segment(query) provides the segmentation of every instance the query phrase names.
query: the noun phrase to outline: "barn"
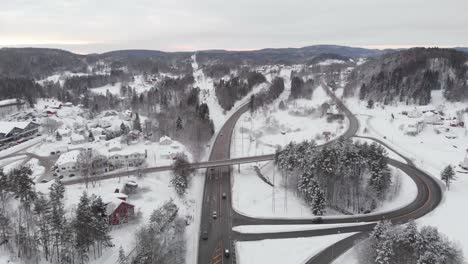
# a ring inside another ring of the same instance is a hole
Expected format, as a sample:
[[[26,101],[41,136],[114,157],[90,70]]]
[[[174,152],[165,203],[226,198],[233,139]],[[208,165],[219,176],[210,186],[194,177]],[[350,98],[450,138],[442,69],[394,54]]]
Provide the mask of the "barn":
[[[129,221],[129,219],[133,218],[135,214],[134,206],[126,201],[127,197],[125,194],[119,193],[115,193],[107,197],[103,198],[103,201],[106,205],[106,211],[108,218],[109,224],[114,225],[118,225],[122,223],[125,223]]]

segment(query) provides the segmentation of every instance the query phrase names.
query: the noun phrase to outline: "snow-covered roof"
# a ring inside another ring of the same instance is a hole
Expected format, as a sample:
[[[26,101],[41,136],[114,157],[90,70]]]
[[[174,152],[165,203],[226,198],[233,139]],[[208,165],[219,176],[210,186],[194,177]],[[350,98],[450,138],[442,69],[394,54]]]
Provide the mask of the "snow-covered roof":
[[[163,143],[164,141],[168,141],[172,142],[172,139],[171,138],[167,136],[164,136],[160,138],[159,143]]]
[[[62,135],[66,135],[72,131],[68,128],[63,128],[61,129],[57,129],[57,131],[60,135],[64,136]]]
[[[110,142],[109,143],[109,151],[118,151],[122,150],[122,148],[121,143],[115,140]]]
[[[79,150],[74,150],[61,154],[55,164],[58,166],[69,163],[76,163],[80,152]]]
[[[106,213],[108,214],[112,214],[119,205],[123,203],[126,203],[132,206],[134,206],[133,205],[125,201],[128,198],[127,195],[126,195],[122,193],[109,193],[102,196],[101,197],[104,204],[106,204]]]
[[[29,122],[12,122],[0,121],[0,134],[7,134],[11,132],[14,128],[24,129],[31,123]]]
[[[73,142],[82,141],[86,140],[85,139],[83,135],[76,134],[73,134],[70,139]]]
[[[18,103],[18,100],[20,99],[8,99],[4,100],[1,100],[0,102],[0,106],[11,105],[9,104],[14,104]],[[19,102],[21,103],[22,101],[20,100]]]

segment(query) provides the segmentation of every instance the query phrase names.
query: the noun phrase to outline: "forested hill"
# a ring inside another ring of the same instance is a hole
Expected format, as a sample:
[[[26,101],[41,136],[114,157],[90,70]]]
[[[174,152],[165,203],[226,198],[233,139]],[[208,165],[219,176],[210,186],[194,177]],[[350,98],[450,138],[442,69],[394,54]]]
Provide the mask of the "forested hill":
[[[454,49],[424,48],[414,48],[412,49],[386,54],[371,59],[356,68],[349,77],[349,81],[345,88],[345,95],[349,96],[358,94],[361,99],[371,99],[388,103],[392,101],[398,101],[421,104],[426,104],[430,102],[432,90],[437,90],[442,89],[445,97],[450,100],[455,101],[468,99],[468,54]]]
[[[54,49],[32,48],[0,48],[0,77],[17,78],[41,79],[51,75],[56,72],[61,71],[72,71],[85,72],[86,70],[85,56],[78,55],[67,51]]]
[[[131,71],[154,73],[161,71],[166,72],[173,72],[179,74],[185,74],[192,71],[190,57],[196,52],[167,52],[155,50],[120,50],[99,54],[81,55],[58,49],[30,48],[0,48],[0,77],[42,79],[59,71],[86,72],[87,66],[98,61],[103,61],[115,68],[126,67]],[[237,51],[215,50],[197,51],[199,62],[204,65],[222,63],[234,67],[247,64],[252,65],[277,64],[303,64],[311,63],[318,58],[329,56],[338,56],[344,58],[351,58],[375,56],[388,51],[331,45],[316,45],[300,48],[267,49],[248,51]]]

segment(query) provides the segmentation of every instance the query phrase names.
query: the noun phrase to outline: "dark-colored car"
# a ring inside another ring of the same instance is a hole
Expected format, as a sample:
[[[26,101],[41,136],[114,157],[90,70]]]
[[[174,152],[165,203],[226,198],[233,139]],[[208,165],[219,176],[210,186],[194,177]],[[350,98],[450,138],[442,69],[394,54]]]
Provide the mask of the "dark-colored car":
[[[203,240],[207,240],[208,238],[208,231],[204,230],[206,231],[203,231],[201,237]]]
[[[312,218],[312,223],[316,224],[320,224],[323,223],[323,219],[321,217],[317,217],[313,219]]]

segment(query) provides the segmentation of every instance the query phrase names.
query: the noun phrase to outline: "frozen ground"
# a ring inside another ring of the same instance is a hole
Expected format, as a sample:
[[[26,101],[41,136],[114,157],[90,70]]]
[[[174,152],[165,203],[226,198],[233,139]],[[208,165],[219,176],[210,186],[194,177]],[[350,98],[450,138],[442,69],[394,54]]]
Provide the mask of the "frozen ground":
[[[280,239],[243,242],[236,242],[236,252],[239,264],[248,264],[267,263],[272,264],[295,263],[303,263],[311,257],[315,255],[327,247],[345,238],[354,234],[355,233],[349,233],[343,234],[304,238]]]
[[[361,114],[360,119],[362,127],[368,127],[366,136],[374,136],[384,141],[409,158],[413,159],[416,166],[438,179],[443,168],[448,165],[456,166],[457,179],[448,190],[444,192],[444,198],[441,204],[432,212],[417,221],[419,224],[436,226],[441,232],[446,234],[450,239],[459,242],[466,256],[468,249],[468,231],[465,220],[467,216],[464,209],[468,196],[468,174],[463,173],[458,164],[464,159],[468,145],[468,134],[466,128],[456,127],[449,127],[448,122],[437,126],[427,125],[418,136],[407,136],[398,127],[410,121],[409,117],[399,114],[403,111],[411,111],[416,106],[407,106],[402,104],[387,106],[383,109],[379,106],[372,109],[366,109],[366,102],[360,102],[355,98],[345,100],[353,113]],[[441,97],[441,91],[433,91],[431,105],[424,108],[443,106],[445,116],[454,116],[456,110],[465,109],[467,106],[466,102],[456,103],[448,103]],[[444,136],[446,127],[452,132],[458,137],[454,139],[448,139]],[[437,135],[435,129],[443,132]],[[395,120],[390,120],[393,112]],[[465,112],[465,124],[468,119]]]
[[[135,205],[135,212],[141,212],[142,216],[140,220],[134,222],[113,227],[111,234],[115,247],[106,250],[101,258],[91,261],[91,263],[99,264],[115,264],[118,257],[118,251],[121,245],[128,254],[134,248],[134,233],[140,225],[147,223],[151,212],[159,207],[166,201],[173,198],[175,203],[180,207],[179,216],[183,217],[187,215],[193,216],[193,222],[187,226],[186,234],[187,248],[187,263],[195,263],[199,237],[199,226],[202,194],[203,190],[203,177],[202,173],[196,174],[192,179],[190,189],[184,198],[180,198],[175,192],[170,183],[171,176],[171,172],[162,172],[160,173],[152,173],[142,178],[130,177],[124,177],[97,182],[95,187],[90,186],[87,190],[83,184],[66,186],[65,199],[66,208],[71,212],[79,202],[79,198],[85,190],[89,195],[94,194],[104,196],[113,193],[117,188],[121,190],[124,184],[129,180],[133,180],[137,182],[139,191],[137,194],[129,196],[128,202]],[[36,187],[41,191],[47,194],[50,183],[39,183]]]
[[[285,232],[302,231],[313,230],[324,229],[328,229],[342,227],[356,226],[363,225],[369,223],[347,223],[343,224],[321,224],[299,225],[253,225],[239,226],[233,227],[233,230],[240,233],[256,234],[257,233],[270,233]]]

